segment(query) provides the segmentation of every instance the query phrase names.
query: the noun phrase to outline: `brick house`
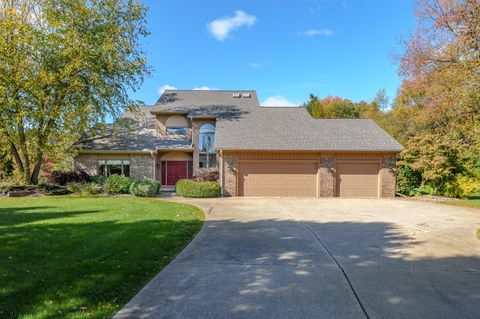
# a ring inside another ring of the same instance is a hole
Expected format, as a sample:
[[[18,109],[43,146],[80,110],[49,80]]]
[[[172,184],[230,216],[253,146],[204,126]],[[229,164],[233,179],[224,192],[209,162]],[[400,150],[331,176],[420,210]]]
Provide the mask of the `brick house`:
[[[140,107],[138,113],[125,112],[106,134],[99,135],[81,142],[79,154],[75,159],[75,169],[84,171],[92,175],[122,174],[136,178],[158,179],[164,188],[173,187],[179,179],[195,176],[204,171],[218,171],[224,196],[379,197],[395,197],[395,157],[402,149],[401,145],[370,119],[313,119],[303,107],[261,107],[255,91],[196,91],[166,90],[155,105]]]

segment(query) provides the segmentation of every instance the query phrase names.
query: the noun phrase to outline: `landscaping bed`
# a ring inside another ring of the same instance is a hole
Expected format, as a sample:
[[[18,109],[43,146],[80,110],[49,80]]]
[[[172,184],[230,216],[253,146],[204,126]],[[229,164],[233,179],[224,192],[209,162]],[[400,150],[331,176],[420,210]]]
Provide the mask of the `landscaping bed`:
[[[0,289],[0,318],[103,318],[110,317],[132,298],[147,282],[174,258],[202,227],[204,216],[201,210],[193,206],[150,199],[134,198],[75,196],[0,198]]]

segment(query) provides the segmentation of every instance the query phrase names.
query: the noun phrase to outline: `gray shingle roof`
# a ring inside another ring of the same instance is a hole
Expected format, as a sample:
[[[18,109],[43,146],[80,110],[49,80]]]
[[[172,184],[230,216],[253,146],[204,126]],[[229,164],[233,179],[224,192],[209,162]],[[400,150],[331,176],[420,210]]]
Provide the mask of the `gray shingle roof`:
[[[215,90],[166,90],[152,109],[152,113],[181,113],[186,114],[190,117],[213,117],[217,118],[222,117],[234,118],[239,116],[246,111],[258,108],[259,104],[257,96],[255,91],[237,91]],[[233,93],[249,94],[251,98],[234,98]]]
[[[77,146],[84,151],[114,151],[141,152],[154,151],[158,149],[191,149],[191,140],[183,136],[164,136],[160,137],[156,129],[156,117],[150,113],[152,107],[144,106],[138,108],[138,112],[133,113],[129,111],[123,113],[115,125],[111,125],[105,132],[92,138],[81,141]]]
[[[118,123],[109,128],[107,133],[81,142],[80,146],[83,150],[98,151],[154,151],[158,149],[191,149],[191,140],[185,137],[160,135],[156,132],[155,113],[181,113],[191,117],[213,117],[217,118],[215,150],[234,150],[337,151],[379,151],[400,152],[403,147],[370,119],[313,119],[303,107],[260,107],[255,91],[192,91],[166,90],[154,107],[139,107],[139,114],[134,115],[130,112],[124,113]],[[234,98],[233,93],[243,93],[250,94],[250,98]],[[121,125],[122,121],[129,123],[128,127]]]
[[[308,150],[333,151],[387,151],[398,152],[404,148],[400,144],[370,119],[313,119],[303,107],[260,107],[252,111],[244,114],[236,120],[220,119],[217,123],[215,147],[218,150]]]

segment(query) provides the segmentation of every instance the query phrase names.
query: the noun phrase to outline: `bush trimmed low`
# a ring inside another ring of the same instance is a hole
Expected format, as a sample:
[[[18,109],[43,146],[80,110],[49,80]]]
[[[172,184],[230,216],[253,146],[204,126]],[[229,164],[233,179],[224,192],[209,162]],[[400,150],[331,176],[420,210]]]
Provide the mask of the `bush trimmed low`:
[[[132,195],[140,197],[151,197],[155,195],[159,192],[160,187],[160,183],[158,181],[154,180],[137,180],[139,181],[134,181],[130,186],[129,190]]]
[[[106,178],[104,185],[104,192],[110,195],[127,194],[128,195],[130,186],[134,181],[133,179],[123,176],[114,174]]]
[[[221,194],[221,190],[220,185],[216,182],[207,181],[205,182],[199,182],[187,179],[183,179],[178,181],[176,185],[176,194],[180,196],[186,197],[199,198],[210,198],[219,197]]]
[[[82,191],[83,185],[81,183],[75,182],[71,182],[66,185],[67,189],[70,193],[80,193]]]
[[[102,186],[99,184],[95,183],[91,182],[93,183],[84,184],[81,188],[81,193],[87,195],[94,195],[102,193]]]

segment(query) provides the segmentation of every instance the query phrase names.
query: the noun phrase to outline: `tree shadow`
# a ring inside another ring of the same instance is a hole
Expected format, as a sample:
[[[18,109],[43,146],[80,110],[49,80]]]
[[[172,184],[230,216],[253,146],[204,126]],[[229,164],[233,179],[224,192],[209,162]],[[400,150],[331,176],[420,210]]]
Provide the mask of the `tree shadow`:
[[[364,309],[370,318],[475,318],[480,312],[480,256],[472,250],[454,250],[443,239],[425,234],[418,236],[411,230],[392,223],[378,222],[296,222],[292,220],[265,219],[245,222],[234,220],[208,220],[196,239],[182,253],[118,314],[116,318],[144,317],[193,318],[365,318]]]
[[[0,227],[14,226],[19,224],[23,224],[46,220],[70,217],[74,217],[79,215],[86,214],[101,212],[101,210],[82,210],[78,211],[50,212],[40,212],[37,210],[46,210],[54,208],[49,206],[41,206],[37,207],[31,206],[26,207],[4,207],[0,208],[1,218],[2,218],[1,222]]]

